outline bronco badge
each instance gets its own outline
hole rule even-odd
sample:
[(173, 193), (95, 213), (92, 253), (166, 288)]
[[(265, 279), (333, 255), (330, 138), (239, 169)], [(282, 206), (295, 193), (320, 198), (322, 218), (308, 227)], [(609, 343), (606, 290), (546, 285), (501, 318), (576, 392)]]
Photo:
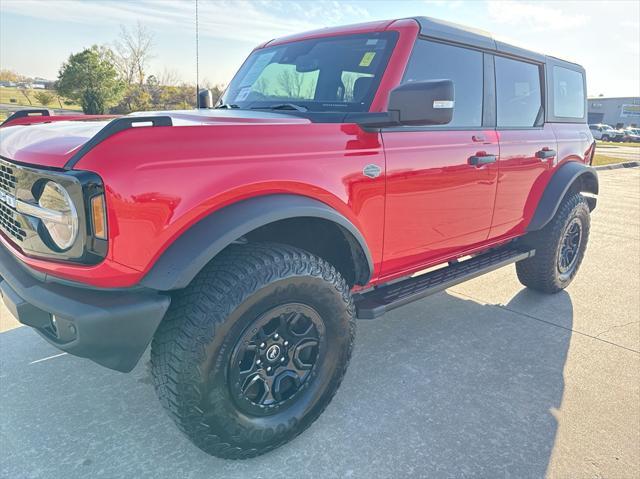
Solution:
[(378, 165), (374, 164), (369, 164), (364, 167), (363, 172), (364, 175), (370, 178), (376, 178), (380, 175), (381, 171), (381, 169)]

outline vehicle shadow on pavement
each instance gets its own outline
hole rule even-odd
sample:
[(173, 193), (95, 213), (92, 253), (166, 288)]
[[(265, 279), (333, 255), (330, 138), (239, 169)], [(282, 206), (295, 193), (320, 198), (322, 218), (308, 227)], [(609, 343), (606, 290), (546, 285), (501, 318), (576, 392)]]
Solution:
[[(553, 411), (561, 405), (564, 386), (563, 371), (572, 332), (535, 319), (538, 307), (559, 312), (556, 323), (571, 329), (573, 311), (569, 295), (564, 292), (548, 297), (523, 288), (507, 305), (484, 305), (445, 292), (395, 311), (379, 321), (359, 321), (357, 344), (352, 363), (339, 393), (318, 422), (293, 442), (265, 456), (245, 461), (226, 461), (204, 455), (181, 435), (158, 405), (149, 380), (146, 357), (130, 375), (119, 374), (69, 355), (31, 363), (58, 353), (27, 327), (0, 334), (0, 477), (118, 477), (195, 478), (206, 477), (320, 477), (543, 477), (553, 449), (557, 426)], [(510, 305), (527, 306), (527, 316), (510, 311)]]

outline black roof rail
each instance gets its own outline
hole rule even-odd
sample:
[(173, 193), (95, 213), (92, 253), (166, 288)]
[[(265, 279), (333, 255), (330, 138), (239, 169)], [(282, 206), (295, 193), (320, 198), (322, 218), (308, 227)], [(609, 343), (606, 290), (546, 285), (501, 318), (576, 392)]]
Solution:
[(0, 124), (0, 126), (4, 125), (16, 119), (31, 116), (51, 116), (51, 111), (47, 109), (25, 109), (21, 110), (18, 110), (8, 117), (5, 121)]
[[(136, 116), (132, 117), (121, 117), (112, 120), (94, 136), (88, 141), (69, 159), (65, 165), (65, 169), (71, 169), (79, 162), (82, 157), (99, 144), (117, 133), (130, 128), (149, 126), (155, 127), (160, 126), (173, 126), (172, 120), (170, 116)], [(144, 123), (150, 123), (150, 125), (144, 125)], [(136, 126), (139, 122), (141, 124)]]

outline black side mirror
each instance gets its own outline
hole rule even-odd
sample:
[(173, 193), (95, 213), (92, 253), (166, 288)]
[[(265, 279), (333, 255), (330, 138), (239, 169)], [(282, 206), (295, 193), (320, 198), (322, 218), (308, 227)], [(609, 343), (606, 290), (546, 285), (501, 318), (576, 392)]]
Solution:
[(388, 107), (388, 111), (380, 113), (361, 113), (351, 114), (347, 117), (347, 121), (352, 121), (364, 128), (380, 128), (404, 125), (414, 126), (443, 125), (450, 123), (453, 117), (454, 101), (454, 83), (450, 80), (431, 80), (407, 83), (397, 87), (390, 92)]
[(209, 109), (213, 107), (213, 103), (212, 94), (209, 89), (203, 89), (198, 92), (197, 104), (197, 108), (202, 109)]
[(444, 125), (450, 123), (453, 115), (454, 101), (454, 85), (452, 80), (434, 80), (430, 81), (410, 82), (397, 87), (390, 92), (388, 111), (397, 113), (400, 125)]

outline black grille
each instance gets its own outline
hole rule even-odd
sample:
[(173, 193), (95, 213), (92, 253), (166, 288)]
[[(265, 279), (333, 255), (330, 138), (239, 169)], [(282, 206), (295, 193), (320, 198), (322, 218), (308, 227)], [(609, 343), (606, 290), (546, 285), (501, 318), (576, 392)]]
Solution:
[(15, 220), (15, 213), (13, 209), (4, 204), (5, 203), (0, 202), (0, 229), (15, 239), (21, 242), (25, 239), (26, 233), (21, 227), (19, 223)]
[(16, 178), (14, 174), (14, 170), (11, 166), (4, 162), (0, 162), (0, 189), (7, 193), (14, 194), (16, 187)]
[[(18, 242), (22, 242), (26, 237), (26, 233), (19, 223), (16, 219), (16, 213), (14, 209), (5, 202), (0, 201), (0, 230)], [(0, 160), (0, 192), (15, 198), (16, 188), (16, 184), (15, 167), (7, 162)]]

